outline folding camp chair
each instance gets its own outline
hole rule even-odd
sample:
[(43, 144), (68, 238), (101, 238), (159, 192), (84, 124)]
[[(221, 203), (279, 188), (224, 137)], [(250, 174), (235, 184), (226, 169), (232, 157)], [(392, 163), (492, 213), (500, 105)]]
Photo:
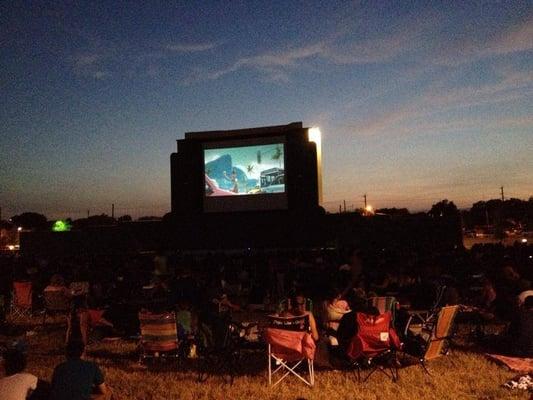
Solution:
[(212, 317), (210, 326), (212, 335), (212, 341), (208, 347), (201, 349), (201, 358), (198, 370), (198, 382), (205, 382), (211, 373), (215, 373), (223, 378), (225, 383), (233, 384), (234, 379), (241, 365), (241, 339), (242, 325), (232, 321), (229, 313), (221, 313)]
[(70, 308), (71, 304), (69, 297), (61, 290), (46, 290), (43, 292), (44, 304), (44, 308), (43, 319), (42, 324), (44, 325), (47, 315), (58, 314), (63, 314), (66, 316), (70, 312)]
[[(281, 381), (291, 374), (295, 376), (310, 387), (314, 386), (315, 381), (313, 360), (315, 354), (316, 346), (309, 332), (309, 316), (283, 318), (270, 316), (269, 319), (269, 326), (266, 330), (265, 337), (268, 344), (268, 373), (269, 385), (274, 386), (278, 385)], [(309, 377), (307, 380), (297, 369), (300, 365), (307, 363), (307, 368)], [(283, 374), (274, 384), (272, 381), (272, 376), (279, 372)]]
[(435, 297), (434, 301), (430, 308), (426, 310), (409, 310), (409, 317), (405, 326), (403, 333), (406, 338), (413, 330), (418, 331), (423, 327), (429, 324), (436, 319), (441, 308), (441, 303), (447, 288), (445, 285), (441, 285), (436, 288)]
[(453, 324), (460, 306), (450, 306), (442, 307), (438, 313), (425, 321), (417, 334), (413, 334), (406, 346), (406, 352), (418, 358), (418, 360), (423, 369), (429, 374), (429, 372), (425, 364), (426, 361), (439, 357), (447, 352), (449, 339), (451, 338), (453, 330)]
[(379, 314), (383, 314), (390, 311), (392, 319), (392, 324), (394, 325), (396, 314), (397, 309), (399, 308), (399, 304), (395, 297), (389, 296), (385, 297), (372, 297), (368, 299), (369, 306), (375, 307), (379, 312)]
[(152, 313), (142, 310), (139, 314), (141, 336), (140, 343), (140, 362), (142, 362), (147, 358), (155, 359), (178, 358), (179, 344), (177, 334), (176, 318), (174, 312)]
[(352, 339), (346, 351), (348, 357), (357, 374), (358, 381), (361, 381), (361, 373), (363, 368), (370, 368), (370, 372), (363, 380), (364, 383), (374, 372), (378, 371), (383, 373), (395, 382), (399, 379), (397, 364), (396, 351), (401, 348), (401, 343), (392, 325), (392, 316), (390, 311), (375, 316), (363, 313), (356, 313), (356, 318), (358, 329), (357, 333)]
[(13, 282), (13, 290), (11, 306), (11, 317), (13, 321), (15, 321), (25, 317), (31, 317), (32, 313), (32, 282)]

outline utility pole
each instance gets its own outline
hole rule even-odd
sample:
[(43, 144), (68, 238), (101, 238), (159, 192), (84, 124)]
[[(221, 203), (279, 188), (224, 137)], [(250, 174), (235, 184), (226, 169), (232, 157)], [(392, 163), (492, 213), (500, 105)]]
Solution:
[(367, 205), (367, 194), (365, 194), (363, 195), (364, 199), (364, 207), (366, 211)]
[(87, 218), (89, 218), (90, 212), (89, 208), (88, 210), (87, 208)]
[(501, 193), (501, 199), (503, 203), (504, 200), (504, 187), (502, 186), (500, 187)]
[(113, 202), (112, 204), (111, 217), (114, 218), (114, 210), (115, 206)]
[(342, 206), (343, 205), (339, 204), (339, 214), (342, 213)]
[(344, 211), (346, 214), (346, 200), (343, 200), (344, 207)]

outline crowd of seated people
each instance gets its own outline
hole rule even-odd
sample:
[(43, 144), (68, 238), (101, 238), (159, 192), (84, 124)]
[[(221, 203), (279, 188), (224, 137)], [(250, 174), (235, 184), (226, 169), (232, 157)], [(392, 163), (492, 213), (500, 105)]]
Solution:
[[(526, 336), (531, 328), (532, 271), (531, 246), (506, 247), (495, 245), (476, 246), (471, 250), (458, 249), (440, 253), (396, 248), (371, 250), (347, 249), (343, 251), (317, 250), (285, 252), (245, 252), (240, 254), (208, 253), (197, 255), (169, 254), (155, 261), (153, 256), (106, 256), (28, 259), (13, 257), (0, 259), (3, 278), (0, 290), (5, 304), (9, 303), (13, 281), (31, 281), (34, 289), (34, 309), (39, 310), (42, 306), (41, 294), (48, 291), (60, 291), (73, 300), (68, 324), (89, 325), (91, 316), (82, 310), (99, 310), (99, 336), (136, 336), (139, 331), (138, 313), (142, 309), (157, 312), (172, 310), (177, 312), (181, 339), (201, 335), (206, 343), (210, 336), (210, 325), (219, 313), (262, 310), (266, 313), (276, 311), (281, 300), (288, 299), (283, 316), (309, 314), (312, 337), (316, 340), (343, 349), (356, 329), (355, 312), (376, 312), (368, 307), (368, 298), (376, 296), (394, 296), (404, 308), (426, 309), (434, 305), (436, 288), (446, 286), (441, 304), (466, 304), (479, 311), (479, 318), (498, 319), (510, 322), (524, 354), (531, 351), (531, 336)], [(306, 310), (306, 298), (312, 299), (313, 310)], [(80, 285), (70, 286), (74, 282), (87, 282), (87, 291)], [(402, 315), (397, 315), (396, 324), (403, 323)], [(89, 343), (82, 331), (82, 342)]]

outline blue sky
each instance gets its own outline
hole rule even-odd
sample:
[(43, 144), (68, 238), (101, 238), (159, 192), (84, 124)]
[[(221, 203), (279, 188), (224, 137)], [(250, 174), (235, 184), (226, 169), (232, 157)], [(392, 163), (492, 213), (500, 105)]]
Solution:
[(233, 129), (303, 121), (305, 126), (319, 126), (323, 132), (324, 206), (335, 210), (342, 201), (360, 208), (364, 192), (375, 207), (404, 207), (422, 211), (445, 197), (466, 208), (479, 199), (497, 198), (502, 184), (508, 197), (527, 198), (533, 194), (533, 2), (310, 2), (127, 2), (81, 2), (64, 5), (58, 2), (3, 2), (0, 6), (0, 203), (5, 217), (32, 209), (54, 218), (108, 212), (114, 202), (118, 214), (161, 215), (170, 209), (169, 156), (186, 131)]

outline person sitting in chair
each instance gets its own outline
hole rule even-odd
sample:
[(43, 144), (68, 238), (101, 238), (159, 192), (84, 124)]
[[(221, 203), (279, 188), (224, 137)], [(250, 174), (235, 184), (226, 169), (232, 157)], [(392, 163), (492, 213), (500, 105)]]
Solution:
[(46, 286), (44, 290), (45, 294), (47, 293), (45, 292), (58, 292), (62, 293), (65, 297), (71, 297), (71, 293), (70, 289), (66, 286), (64, 278), (60, 275), (58, 274), (54, 274), (51, 278), (50, 280), (50, 284)]
[(306, 299), (302, 294), (297, 294), (291, 298), (290, 304), (288, 310), (282, 312), (281, 315), (283, 317), (293, 317), (308, 316), (309, 320), (310, 333), (314, 341), (318, 341), (319, 335), (317, 328), (316, 321), (314, 317), (312, 312), (306, 310)]

